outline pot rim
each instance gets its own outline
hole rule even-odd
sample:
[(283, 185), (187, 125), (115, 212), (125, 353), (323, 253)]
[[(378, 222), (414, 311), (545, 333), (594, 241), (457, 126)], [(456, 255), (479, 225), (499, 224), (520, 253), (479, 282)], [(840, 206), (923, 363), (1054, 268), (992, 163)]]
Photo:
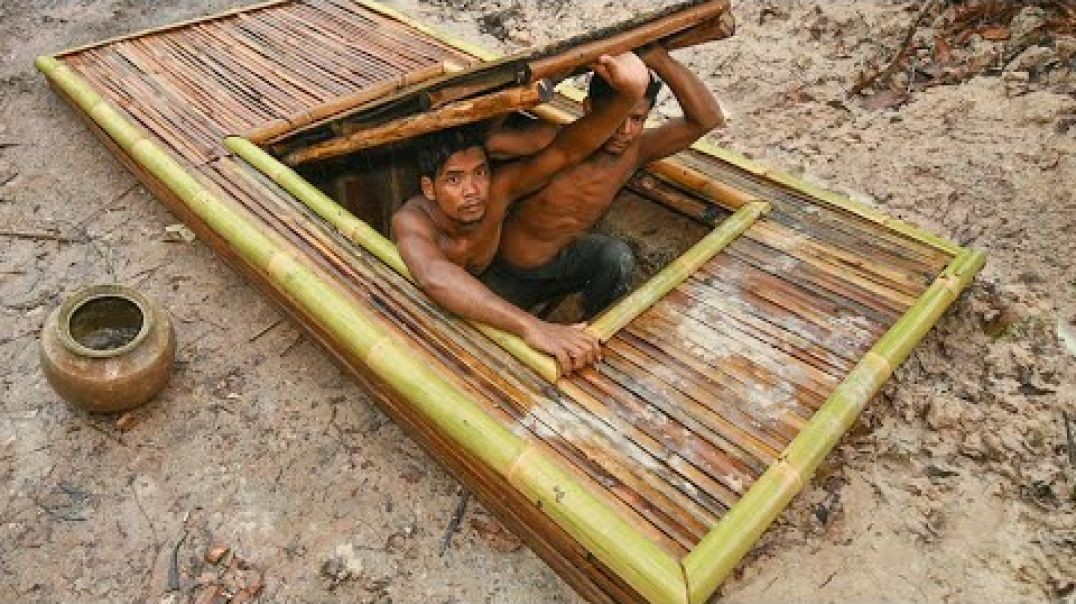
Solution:
[[(77, 291), (63, 302), (59, 309), (59, 315), (56, 324), (56, 333), (61, 343), (72, 352), (80, 356), (95, 358), (108, 358), (121, 355), (137, 347), (148, 335), (153, 323), (149, 302), (146, 297), (131, 288), (117, 284), (91, 285)], [(142, 317), (140, 330), (132, 340), (119, 347), (102, 350), (90, 348), (76, 341), (70, 332), (70, 321), (74, 313), (85, 304), (103, 298), (120, 298), (131, 302), (137, 306)]]

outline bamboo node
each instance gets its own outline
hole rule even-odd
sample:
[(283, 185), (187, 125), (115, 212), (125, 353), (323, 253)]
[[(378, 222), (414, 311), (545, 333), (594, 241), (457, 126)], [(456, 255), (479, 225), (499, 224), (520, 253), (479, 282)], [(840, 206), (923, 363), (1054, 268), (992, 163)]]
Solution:
[(806, 485), (802, 475), (798, 469), (788, 461), (786, 454), (783, 454), (774, 464), (774, 469), (779, 469), (786, 483), (792, 486), (792, 492), (798, 492)]
[(895, 368), (891, 363), (889, 359), (881, 355), (873, 350), (869, 350), (862, 359), (863, 363), (874, 367), (874, 368), (880, 375), (887, 376), (891, 375)]
[(289, 253), (282, 251), (278, 251), (274, 253), (265, 261), (264, 268), (267, 274), (276, 280), (283, 280), (294, 271), (296, 265), (296, 261)]

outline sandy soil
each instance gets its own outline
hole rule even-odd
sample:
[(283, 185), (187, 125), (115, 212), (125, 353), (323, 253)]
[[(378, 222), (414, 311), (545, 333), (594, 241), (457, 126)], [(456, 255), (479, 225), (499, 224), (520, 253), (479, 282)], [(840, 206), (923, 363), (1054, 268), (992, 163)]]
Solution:
[[(437, 556), (445, 526), (458, 502), (457, 486), (264, 300), (201, 245), (169, 241), (164, 228), (176, 222), (86, 131), (30, 67), (36, 54), (234, 6), (223, 0), (198, 0), (167, 8), (131, 1), (7, 1), (0, 5), (0, 341), (0, 601), (183, 601), (201, 585), (222, 584), (234, 589), (263, 582), (265, 601), (575, 601), (572, 590), (474, 504), (445, 556)], [(863, 420), (722, 590), (728, 600), (1071, 601), (1076, 580), (1076, 481), (1067, 456), (1063, 412), (1076, 419), (1076, 274), (1072, 261), (1076, 247), (1076, 103), (1069, 55), (1044, 79), (1011, 72), (916, 92), (902, 108), (868, 110), (844, 94), (865, 64), (888, 60), (916, 6), (842, 1), (829, 3), (738, 3), (739, 34), (731, 40), (681, 54), (717, 91), (730, 119), (714, 140), (991, 253), (986, 270), (870, 406)], [(121, 433), (112, 419), (78, 414), (56, 398), (38, 372), (34, 339), (49, 309), (82, 285), (110, 281), (132, 284), (166, 304), (176, 319), (181, 351), (174, 380), (157, 401), (135, 412), (135, 426)], [(500, 49), (541, 42), (636, 13), (652, 2), (587, 3), (580, 0), (399, 2), (396, 6), (467, 39)], [(236, 562), (212, 567), (202, 557), (213, 544), (230, 546)], [(167, 571), (176, 550), (182, 592), (167, 593)], [(59, 233), (64, 241), (13, 238), (14, 232)]]

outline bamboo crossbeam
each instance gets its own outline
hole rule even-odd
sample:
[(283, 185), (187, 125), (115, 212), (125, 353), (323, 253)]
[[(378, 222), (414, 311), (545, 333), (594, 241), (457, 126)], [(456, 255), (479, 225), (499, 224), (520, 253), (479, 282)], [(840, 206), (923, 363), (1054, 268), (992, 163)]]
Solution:
[(985, 253), (975, 250), (965, 250), (959, 254), (907, 312), (874, 345), (826, 400), (824, 404), (778, 459), (714, 528), (683, 560), (691, 603), (705, 602), (793, 497), (801, 490), (820, 463), (850, 426), (866, 404), (985, 264)]
[[(568, 74), (581, 67), (591, 64), (604, 54), (615, 55), (641, 47), (649, 43), (687, 29), (701, 22), (716, 18), (729, 12), (729, 2), (725, 0), (714, 0), (678, 11), (672, 14), (609, 36), (602, 39), (584, 43), (560, 53), (530, 61), (530, 70), (533, 78), (538, 79)], [(730, 25), (726, 33), (731, 36), (734, 28)]]
[(711, 232), (655, 275), (647, 282), (616, 304), (605, 311), (587, 327), (588, 331), (604, 342), (666, 295), (739, 236), (770, 208), (767, 202), (751, 202), (743, 206)]
[(103, 130), (129, 157), (173, 192), (197, 219), (228, 243), (239, 258), (264, 272), (269, 285), (285, 298), (304, 309), (335, 346), (354, 358), (361, 359), (375, 376), (401, 395), (457, 444), (503, 477), (611, 570), (645, 598), (655, 602), (685, 602), (686, 595), (680, 563), (643, 536), (578, 483), (568, 471), (546, 457), (535, 444), (527, 442), (490, 417), (466, 395), (415, 356), (409, 346), (381, 323), (376, 314), (353, 302), (319, 276), (299, 258), (251, 224), (221, 201), (70, 69), (52, 57), (38, 57), (34, 64)]
[(287, 154), (283, 159), (284, 163), (291, 166), (348, 154), (397, 141), (410, 139), (435, 131), (477, 122), (490, 117), (518, 110), (528, 109), (548, 100), (551, 94), (551, 88), (547, 82), (542, 81), (535, 84), (517, 87), (471, 99), (456, 101), (429, 112), (397, 119), (386, 123), (355, 131)]
[(409, 86), (443, 75), (446, 71), (446, 64), (441, 62), (362, 89), (352, 94), (339, 97), (328, 102), (273, 121), (245, 133), (243, 137), (257, 144), (267, 143), (280, 136), (342, 112), (355, 108)]
[[(394, 244), (365, 222), (357, 218), (295, 172), (249, 141), (239, 137), (229, 137), (224, 141), (227, 147), (254, 167), (262, 172), (342, 233), (346, 238), (370, 252), (409, 280), (413, 279)], [(559, 379), (559, 370), (554, 358), (533, 349), (517, 336), (483, 324), (472, 322), (473, 326), (551, 383)]]

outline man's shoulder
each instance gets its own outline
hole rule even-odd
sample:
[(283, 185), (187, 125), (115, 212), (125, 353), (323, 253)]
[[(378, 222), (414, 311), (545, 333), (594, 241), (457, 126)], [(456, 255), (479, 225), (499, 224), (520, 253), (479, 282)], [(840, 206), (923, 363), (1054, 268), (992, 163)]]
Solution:
[(392, 222), (394, 230), (402, 228), (427, 230), (435, 224), (427, 211), (427, 201), (422, 195), (416, 195), (403, 202), (400, 206), (394, 213), (392, 217)]

